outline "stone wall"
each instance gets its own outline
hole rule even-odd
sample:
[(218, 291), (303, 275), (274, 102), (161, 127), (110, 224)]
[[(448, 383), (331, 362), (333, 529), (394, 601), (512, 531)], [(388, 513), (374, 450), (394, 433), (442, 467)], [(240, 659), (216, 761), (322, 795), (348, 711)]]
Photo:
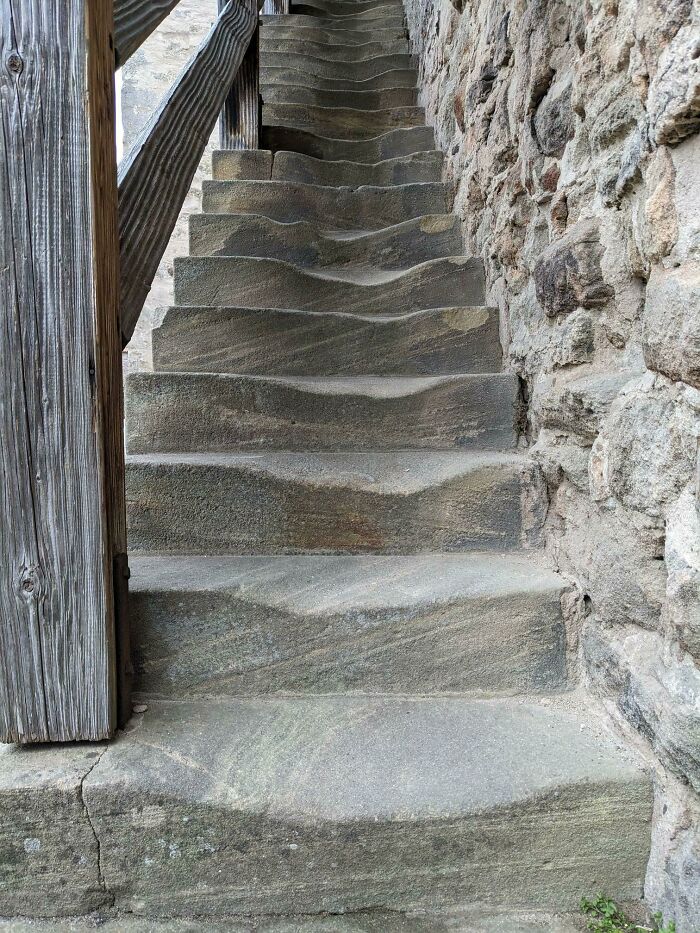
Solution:
[[(209, 30), (217, 15), (217, 0), (181, 0), (172, 12), (124, 66), (121, 75), (121, 108), (123, 127), (123, 150), (127, 153), (165, 94)], [(152, 369), (151, 336), (152, 328), (160, 323), (161, 311), (173, 302), (173, 257), (188, 254), (188, 215), (201, 209), (201, 179), (211, 176), (211, 153), (218, 138), (218, 128), (213, 134), (198, 170), (157, 273), (136, 330), (128, 349), (128, 364), (130, 369)]]
[(557, 566), (580, 582), (582, 600), (570, 634), (577, 641), (581, 675), (658, 762), (654, 850), (647, 881), (647, 897), (685, 932), (697, 931), (700, 918), (700, 524), (698, 516), (698, 444), (700, 396), (700, 3), (690, 0), (405, 0), (413, 49), (420, 61), (422, 100), (444, 151), (469, 254), (484, 258), (490, 303), (499, 306), (506, 364), (520, 374), (529, 407), (527, 442), (541, 463), (550, 491), (547, 550)]

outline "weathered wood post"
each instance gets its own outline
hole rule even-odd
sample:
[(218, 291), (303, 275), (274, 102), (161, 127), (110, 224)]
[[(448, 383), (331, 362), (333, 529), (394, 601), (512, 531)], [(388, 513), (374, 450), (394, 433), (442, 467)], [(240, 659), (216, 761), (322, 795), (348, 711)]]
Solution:
[(127, 713), (129, 660), (125, 626), (126, 558), (121, 350), (118, 301), (119, 293), (112, 34), (112, 0), (0, 0), (0, 316), (0, 740), (30, 743), (111, 737), (119, 720), (118, 695)]
[(263, 13), (272, 15), (287, 14), (290, 12), (290, 0), (266, 0), (263, 9)]
[[(220, 118), (220, 144), (222, 149), (259, 149), (262, 103), (260, 95), (259, 70), (259, 28), (256, 28), (226, 100)], [(259, 0), (241, 0), (241, 4), (251, 10), (257, 17), (260, 4)], [(226, 6), (227, 0), (218, 0), (219, 10)]]

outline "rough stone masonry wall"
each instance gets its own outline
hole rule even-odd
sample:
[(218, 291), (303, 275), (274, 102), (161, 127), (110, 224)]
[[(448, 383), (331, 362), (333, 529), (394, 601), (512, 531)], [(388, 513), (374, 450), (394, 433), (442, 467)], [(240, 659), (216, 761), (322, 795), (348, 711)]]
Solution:
[(469, 253), (484, 258), (489, 302), (500, 307), (506, 363), (520, 374), (529, 404), (528, 440), (546, 475), (550, 499), (546, 548), (560, 569), (580, 581), (583, 597), (578, 618), (572, 618), (582, 677), (634, 731), (659, 762), (653, 850), (646, 896), (687, 932), (700, 930), (700, 530), (697, 480), (700, 378), (700, 3), (686, 0), (405, 0), (413, 50), (419, 56), (422, 99), (446, 158)]

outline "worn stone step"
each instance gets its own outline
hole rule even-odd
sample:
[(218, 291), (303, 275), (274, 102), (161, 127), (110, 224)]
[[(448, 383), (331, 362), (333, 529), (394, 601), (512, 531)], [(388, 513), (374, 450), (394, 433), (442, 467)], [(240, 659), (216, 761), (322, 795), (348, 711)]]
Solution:
[(497, 310), (482, 307), (437, 309), (392, 317), (263, 309), (172, 307), (166, 313), (162, 324), (153, 331), (153, 355), (155, 368), (161, 370), (265, 374), (274, 375), (375, 375), (379, 374), (426, 375), (490, 372), (500, 369), (502, 358)]
[(265, 125), (288, 126), (339, 139), (371, 139), (392, 129), (425, 125), (425, 114), (422, 107), (398, 107), (381, 110), (365, 110), (346, 107), (323, 107), (304, 104), (280, 103), (271, 103), (263, 105), (263, 121)]
[(343, 160), (364, 163), (374, 163), (389, 159), (406, 156), (434, 148), (434, 136), (432, 128), (425, 126), (395, 129), (371, 139), (363, 140), (339, 140), (321, 136), (304, 130), (281, 126), (262, 126), (262, 143), (275, 154), (279, 151), (292, 151), (320, 159), (331, 160)]
[(299, 553), (336, 554), (461, 552), (471, 550), (504, 550), (538, 543), (545, 504), (534, 463), (515, 454), (450, 451), (404, 451), (396, 452), (330, 453), (306, 452), (130, 455), (127, 468), (127, 504), (130, 552), (210, 554)]
[(277, 181), (242, 181), (224, 182), (205, 180), (202, 187), (202, 205), (204, 213), (234, 213), (259, 214), (281, 222), (311, 221), (322, 224), (325, 229), (364, 230), (378, 230), (421, 215), (449, 213), (450, 192), (447, 185), (440, 183), (409, 184), (397, 186), (336, 187)]
[(363, 21), (369, 19), (375, 19), (380, 20), (400, 16), (404, 19), (403, 4), (397, 0), (390, 2), (376, 2), (376, 0), (368, 0), (364, 3), (346, 2), (348, 3), (327, 2), (327, 0), (305, 0), (301, 3), (295, 3), (293, 7), (295, 13), (317, 17), (322, 17), (324, 23), (335, 20), (350, 21)]
[[(413, 57), (407, 53), (394, 53), (374, 56), (357, 61), (335, 59), (328, 56), (333, 54), (329, 52), (324, 56), (301, 52), (276, 52), (268, 50), (265, 56), (265, 69), (275, 67), (295, 70), (304, 72), (311, 76), (358, 81), (375, 78), (387, 72), (409, 70), (415, 66)], [(261, 73), (261, 80), (266, 79), (265, 75)], [(414, 85), (416, 80), (414, 71)]]
[(292, 53), (317, 58), (328, 61), (348, 63), (365, 62), (378, 57), (409, 54), (407, 37), (383, 39), (376, 37), (360, 42), (345, 42), (342, 34), (330, 34), (317, 38), (306, 30), (301, 34), (282, 36), (263, 31), (260, 36), (260, 54), (267, 62), (274, 61), (275, 56), (281, 53)]
[(563, 579), (539, 566), (533, 556), (429, 555), (417, 557), (137, 557), (131, 561), (130, 606), (135, 643), (136, 691), (168, 697), (366, 692), (427, 694), (461, 692), (548, 693), (566, 688), (565, 638), (561, 607)]
[(484, 449), (505, 449), (515, 447), (519, 394), (517, 378), (511, 373), (431, 377), (364, 376), (306, 377), (282, 377), (189, 373), (143, 372), (130, 374), (127, 384), (127, 431), (129, 452), (214, 452), (238, 450), (299, 450)]
[(496, 907), (575, 908), (581, 897), (599, 889), (619, 900), (639, 898), (648, 854), (652, 803), (651, 782), (586, 709), (558, 708), (538, 700), (362, 697), (313, 697), (174, 701), (155, 700), (109, 745), (48, 746), (29, 749), (5, 746), (1, 751), (3, 914), (70, 915), (107, 904), (136, 917), (206, 917), (210, 923), (225, 915), (350, 913), (364, 908), (423, 909), (483, 903)]
[(366, 163), (338, 160), (330, 162), (291, 152), (279, 152), (275, 154), (272, 171), (272, 179), (332, 186), (367, 186), (388, 186), (414, 183), (441, 182), (444, 158), (440, 149), (373, 163)]
[(299, 267), (312, 267), (319, 271), (328, 267), (363, 266), (391, 270), (407, 269), (430, 259), (457, 255), (462, 249), (461, 225), (458, 216), (449, 214), (426, 215), (376, 231), (357, 234), (322, 232), (318, 224), (304, 221), (282, 223), (260, 215), (248, 214), (235, 215), (195, 214), (189, 217), (190, 256), (258, 256), (276, 259), (285, 259)]
[(325, 77), (311, 74), (303, 67), (289, 67), (273, 66), (263, 63), (260, 69), (260, 81), (262, 87), (278, 86), (282, 88), (293, 86), (305, 86), (311, 88), (330, 91), (375, 91), (400, 87), (417, 89), (417, 74), (414, 68), (392, 69), (362, 80), (336, 77)]
[[(280, 39), (291, 40), (301, 43), (306, 41), (321, 42), (328, 45), (362, 45), (372, 42), (392, 42), (399, 41), (408, 42), (408, 35), (403, 23), (385, 26), (380, 23), (362, 25), (361, 23), (350, 26), (341, 26), (332, 23), (327, 26), (324, 21), (317, 18), (285, 15), (271, 22), (264, 17), (261, 21), (260, 40)], [(404, 51), (409, 47), (405, 44)]]
[(365, 269), (354, 271), (351, 267), (314, 272), (283, 261), (256, 257), (177, 257), (174, 262), (174, 282), (175, 302), (180, 305), (271, 307), (294, 310), (331, 311), (361, 314), (405, 314), (413, 311), (457, 305), (481, 305), (484, 299), (483, 265), (480, 259), (456, 256), (431, 260), (406, 270), (392, 271)]
[(278, 29), (295, 34), (301, 29), (309, 28), (323, 31), (324, 33), (337, 32), (351, 35), (355, 33), (376, 30), (381, 33), (392, 30), (406, 35), (405, 18), (402, 5), (396, 5), (393, 10), (387, 9), (355, 15), (319, 17), (315, 15), (299, 13), (290, 13), (283, 16), (265, 14), (260, 16), (260, 23), (263, 30)]
[(394, 108), (415, 106), (417, 102), (417, 88), (400, 87), (360, 91), (320, 89), (303, 85), (281, 85), (269, 84), (261, 88), (264, 104), (284, 104), (311, 105), (323, 107), (343, 107), (370, 111)]
[[(583, 933), (580, 913), (533, 910), (488, 909), (476, 907), (418, 911), (372, 910), (354, 912), (350, 915), (298, 915), (283, 917), (223, 917), (184, 921), (176, 920), (145, 920), (128, 913), (110, 911), (108, 918), (100, 917), (99, 928), (102, 933)], [(0, 933), (95, 933), (95, 918), (72, 919), (68, 926), (65, 922), (49, 920), (0, 920)]]

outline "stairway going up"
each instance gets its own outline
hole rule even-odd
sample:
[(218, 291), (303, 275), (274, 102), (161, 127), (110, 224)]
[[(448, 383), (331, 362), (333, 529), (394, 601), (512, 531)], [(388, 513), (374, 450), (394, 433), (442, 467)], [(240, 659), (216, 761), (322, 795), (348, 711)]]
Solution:
[(515, 376), (502, 370), (497, 311), (485, 306), (481, 263), (466, 256), (438, 153), (418, 101), (400, 0), (306, 0), (285, 17), (262, 17), (263, 151), (215, 153), (214, 179), (203, 184), (203, 213), (191, 218), (190, 256), (175, 261), (175, 303), (154, 335), (154, 371), (131, 374), (127, 386), (128, 490), (137, 688), (147, 707), (81, 780), (82, 798), (99, 847), (100, 884), (117, 908), (151, 916), (310, 914), (380, 908), (402, 911), (463, 905), (575, 907), (582, 895), (640, 896), (648, 850), (651, 800), (648, 779), (607, 734), (571, 684), (561, 603), (565, 585), (538, 553), (546, 499), (536, 466), (518, 446), (521, 398)]

